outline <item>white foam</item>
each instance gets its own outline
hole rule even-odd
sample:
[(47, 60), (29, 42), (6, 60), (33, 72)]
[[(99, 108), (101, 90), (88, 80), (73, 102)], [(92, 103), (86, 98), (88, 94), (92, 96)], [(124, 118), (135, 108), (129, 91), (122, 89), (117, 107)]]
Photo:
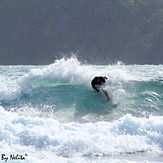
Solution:
[(162, 80), (163, 76), (163, 65), (127, 65), (129, 66), (125, 66), (128, 70), (130, 74), (133, 78), (135, 80), (142, 81), (157, 80)]
[(74, 158), (79, 157), (81, 158), (85, 156), (89, 157), (94, 156), (109, 156), (125, 154), (129, 153), (130, 154), (135, 153), (152, 151), (153, 152), (161, 152), (163, 149), (163, 117), (157, 117), (153, 116), (148, 119), (144, 118), (137, 118), (127, 115), (116, 121), (112, 123), (108, 122), (101, 122), (81, 124), (77, 123), (60, 123), (53, 119), (47, 119), (35, 117), (36, 118), (20, 116), (15, 113), (7, 112), (0, 106), (0, 133), (0, 151), (4, 153), (9, 153), (13, 152), (22, 154), (23, 153), (28, 153), (30, 159), (49, 159), (52, 155), (56, 158), (61, 157)]
[(14, 80), (9, 80), (9, 78), (5, 76), (1, 75), (0, 78), (0, 101), (5, 100), (3, 99), (11, 100), (18, 96), (20, 94), (21, 90), (19, 86), (18, 86), (16, 81)]
[(1, 77), (0, 84), (1, 84), (0, 91), (0, 100), (4, 100), (5, 99), (10, 100), (17, 97), (21, 95), (22, 92), (28, 92), (33, 88), (35, 88), (46, 85), (48, 83), (56, 83), (63, 82), (77, 84), (85, 84), (89, 86), (92, 79), (96, 76), (105, 76), (109, 77), (107, 82), (112, 82), (113, 84), (120, 85), (122, 81), (134, 80), (133, 75), (131, 75), (124, 65), (111, 65), (105, 66), (85, 65), (80, 63), (76, 58), (71, 58), (67, 59), (61, 58), (63, 59), (57, 60), (52, 64), (45, 66), (43, 66), (27, 67), (28, 71), (24, 71), (24, 67), (23, 71), (20, 67), (18, 67), (22, 72), (15, 72), (15, 71), (14, 67), (12, 73), (12, 66), (10, 69), (10, 74), (12, 74), (12, 77), (8, 76), (5, 76)]
[[(57, 60), (56, 59), (55, 63), (42, 68), (37, 68), (33, 69), (21, 79), (20, 84), (21, 82), (21, 87), (24, 91), (30, 89), (29, 81), (34, 78), (37, 77), (38, 82), (36, 83), (42, 84), (46, 84), (42, 81), (48, 80), (52, 82), (69, 82), (75, 84), (83, 84), (90, 85), (91, 80), (96, 76), (106, 76), (109, 78), (109, 82), (115, 82), (117, 83), (121, 81), (127, 80), (131, 80), (132, 76), (128, 74), (124, 68), (125, 67), (113, 66), (102, 66), (88, 65), (84, 65), (79, 62), (76, 58), (71, 58), (67, 59), (61, 58), (63, 59)], [(38, 85), (32, 85), (33, 87)], [(41, 79), (39, 81), (38, 77), (39, 78)]]

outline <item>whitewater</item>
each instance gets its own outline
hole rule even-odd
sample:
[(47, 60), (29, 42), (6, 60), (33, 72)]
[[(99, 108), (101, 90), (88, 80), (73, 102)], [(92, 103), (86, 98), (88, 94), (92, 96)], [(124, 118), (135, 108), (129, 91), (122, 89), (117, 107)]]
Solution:
[[(71, 58), (65, 59), (57, 59), (53, 64), (36, 66), (28, 65), (0, 66), (0, 162), (5, 162), (4, 156), (8, 158), (7, 162), (56, 163), (83, 163), (134, 162), (163, 162), (163, 65), (125, 65), (120, 62), (114, 65), (93, 65), (80, 63), (76, 58)], [(108, 78), (107, 83), (107, 91), (114, 101), (118, 101), (117, 105), (104, 102), (105, 96), (101, 93), (95, 92), (91, 86), (91, 80), (96, 76), (105, 76)], [(11, 154), (23, 156), (24, 160), (16, 158), (13, 161), (10, 157)]]

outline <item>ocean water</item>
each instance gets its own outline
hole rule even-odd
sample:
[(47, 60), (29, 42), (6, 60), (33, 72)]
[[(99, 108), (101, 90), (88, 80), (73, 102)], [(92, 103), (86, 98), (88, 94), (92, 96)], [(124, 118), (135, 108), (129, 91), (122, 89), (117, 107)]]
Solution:
[[(118, 63), (115, 65), (89, 65), (80, 63), (77, 59), (73, 58), (66, 59), (62, 58), (49, 65), (37, 66), (25, 65), (27, 66), (0, 66), (0, 162), (9, 162), (54, 163), (81, 163), (136, 162), (163, 162), (163, 65), (125, 65)], [(114, 101), (119, 103), (116, 105), (104, 102), (105, 98), (104, 94), (95, 92), (92, 88), (90, 82), (96, 76), (107, 76), (107, 91)], [(11, 155), (19, 156), (12, 160)], [(22, 161), (21, 156), (25, 158)]]

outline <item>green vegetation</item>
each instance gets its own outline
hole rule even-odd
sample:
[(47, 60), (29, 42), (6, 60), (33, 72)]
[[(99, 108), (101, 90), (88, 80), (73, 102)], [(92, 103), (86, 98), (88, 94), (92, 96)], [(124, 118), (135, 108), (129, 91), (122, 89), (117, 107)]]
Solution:
[(15, 1), (6, 0), (4, 1), (0, 1), (0, 20), (1, 24), (0, 29), (0, 33), (1, 37), (0, 42), (0, 53), (6, 55), (6, 59), (9, 54), (16, 54), (18, 59), (17, 62), (26, 63), (31, 62), (30, 54), (31, 55), (39, 54), (39, 57), (33, 58), (33, 63), (44, 63), (40, 61), (48, 62), (52, 60), (54, 55), (62, 53), (76, 52), (79, 57), (94, 62), (98, 61), (104, 63), (113, 62), (120, 60), (130, 64), (136, 63), (140, 64), (151, 63), (161, 63), (163, 48), (163, 0), (46, 0), (13, 0)]

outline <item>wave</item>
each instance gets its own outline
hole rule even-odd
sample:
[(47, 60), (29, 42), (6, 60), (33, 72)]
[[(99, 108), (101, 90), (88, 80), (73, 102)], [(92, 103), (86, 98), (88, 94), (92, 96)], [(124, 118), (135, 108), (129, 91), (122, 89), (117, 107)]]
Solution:
[[(53, 117), (57, 120), (67, 122), (71, 121), (88, 122), (103, 120), (108, 121), (116, 120), (128, 113), (137, 117), (149, 117), (151, 114), (156, 116), (163, 115), (163, 90), (161, 76), (162, 78), (161, 68), (157, 66), (147, 66), (141, 66), (111, 65), (106, 66), (86, 65), (81, 64), (77, 59), (71, 58), (66, 60), (64, 59), (56, 60), (54, 64), (43, 66), (12, 66), (5, 69), (3, 68), (3, 76), (0, 81), (1, 85), (0, 96), (1, 105), (7, 110), (12, 110), (24, 115), (47, 117)], [(102, 102), (105, 98), (104, 94), (95, 92), (92, 88), (90, 83), (94, 76), (108, 76), (107, 87), (110, 96), (116, 101), (118, 101), (118, 105), (114, 106), (108, 103)], [(154, 69), (158, 72), (157, 77), (154, 73)]]
[[(1, 86), (0, 95), (0, 100), (7, 99), (12, 99), (18, 96), (23, 92), (27, 92), (33, 88), (41, 87), (42, 86), (60, 83), (71, 83), (75, 85), (78, 84), (84, 84), (90, 87), (90, 83), (94, 76), (108, 76), (108, 83), (112, 83), (121, 85), (121, 82), (126, 81), (134, 81), (132, 80), (139, 81), (150, 80), (158, 78), (159, 80), (163, 79), (163, 75), (161, 69), (157, 69), (157, 67), (153, 69), (146, 66), (141, 67), (139, 66), (134, 66), (118, 65), (99, 66), (93, 65), (87, 65), (81, 64), (76, 58), (64, 59), (56, 60), (54, 64), (43, 66), (1, 66), (0, 69), (2, 75), (0, 80)], [(158, 77), (155, 77), (157, 73)], [(148, 72), (149, 68), (151, 70)], [(146, 73), (141, 73), (144, 71)]]

